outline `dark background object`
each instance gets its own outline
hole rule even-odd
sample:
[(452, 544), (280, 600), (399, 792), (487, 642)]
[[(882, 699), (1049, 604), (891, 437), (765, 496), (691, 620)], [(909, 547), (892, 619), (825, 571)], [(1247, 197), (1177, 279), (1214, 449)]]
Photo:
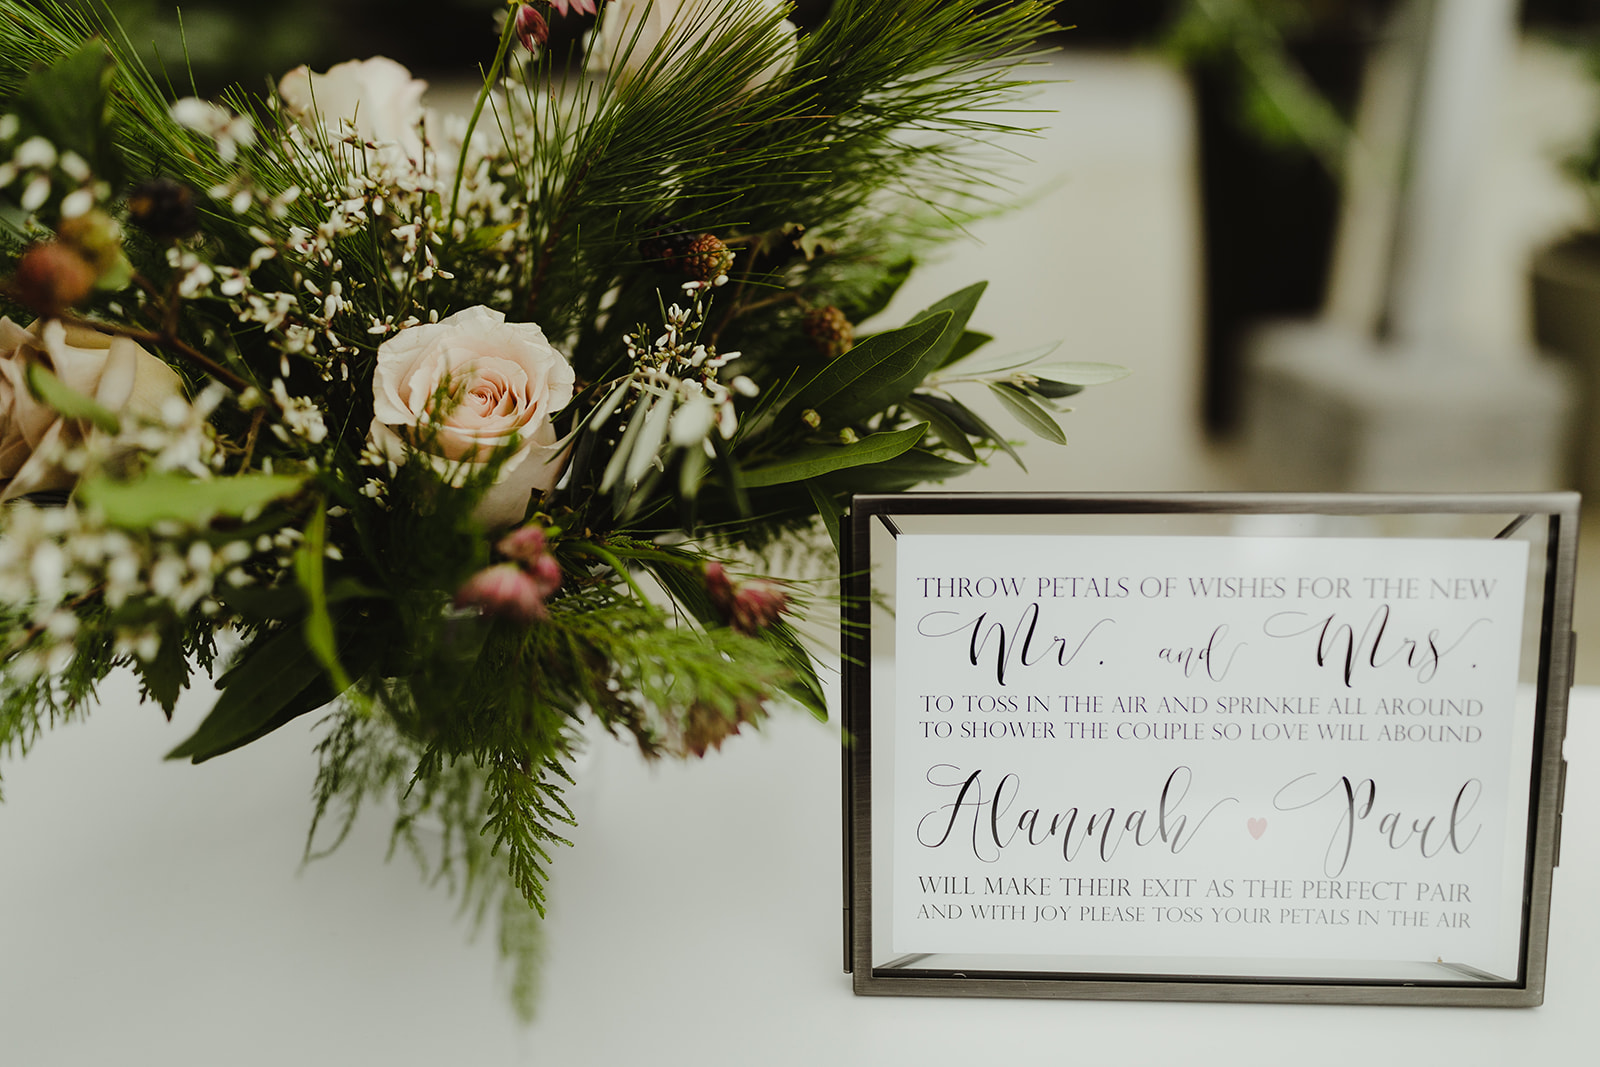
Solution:
[[(1206, 354), (1204, 402), (1206, 425), (1213, 433), (1227, 434), (1236, 428), (1241, 410), (1240, 382), (1243, 372), (1239, 341), (1251, 324), (1262, 319), (1314, 315), (1323, 305), (1341, 202), (1340, 182), (1308, 149), (1268, 142), (1240, 119), (1238, 71), (1221, 62), (1196, 65), (1189, 71), (1196, 96), (1205, 273), (1204, 349)], [(1355, 107), (1369, 43), (1362, 35), (1344, 31), (1295, 43), (1292, 58), (1347, 120)]]

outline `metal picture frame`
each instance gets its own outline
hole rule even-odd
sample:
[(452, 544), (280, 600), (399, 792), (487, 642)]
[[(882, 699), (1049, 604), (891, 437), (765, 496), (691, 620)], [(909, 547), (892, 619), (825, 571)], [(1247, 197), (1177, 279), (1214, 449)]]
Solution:
[[(858, 995), (885, 995), (1527, 1007), (1543, 1002), (1552, 874), (1558, 860), (1566, 767), (1562, 752), (1573, 666), (1572, 612), (1580, 499), (1573, 493), (1473, 494), (993, 494), (909, 493), (857, 496), (841, 528), (843, 686), (844, 966)], [(1284, 961), (1151, 955), (1146, 949), (1078, 956), (995, 947), (950, 951), (894, 942), (898, 888), (891, 886), (894, 807), (907, 788), (889, 760), (905, 712), (897, 710), (894, 560), (921, 533), (980, 539), (1030, 536), (1084, 539), (1061, 542), (1063, 548), (1140, 537), (1139, 550), (1159, 554), (1227, 538), (1303, 538), (1285, 544), (1285, 551), (1320, 554), (1357, 542), (1374, 553), (1417, 551), (1443, 540), (1522, 540), (1529, 544), (1520, 651), (1507, 654), (1518, 669), (1519, 708), (1531, 693), (1532, 711), (1518, 711), (1527, 757), (1526, 776), (1509, 778), (1515, 804), (1506, 809), (1505, 885), (1520, 886), (1520, 903), (1507, 891), (1496, 914), (1508, 931), (1515, 922), (1515, 966), (1488, 971), (1467, 961)], [(982, 541), (952, 540), (956, 548), (982, 547)]]

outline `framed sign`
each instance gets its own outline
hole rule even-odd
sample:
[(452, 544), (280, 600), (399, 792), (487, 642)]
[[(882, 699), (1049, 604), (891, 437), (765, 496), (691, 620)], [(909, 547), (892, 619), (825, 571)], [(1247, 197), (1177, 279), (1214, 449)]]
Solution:
[(846, 960), (857, 993), (1529, 1006), (1542, 1002), (1551, 872), (1558, 858), (1578, 496), (1560, 493), (1468, 496), (911, 494), (855, 498), (844, 548)]

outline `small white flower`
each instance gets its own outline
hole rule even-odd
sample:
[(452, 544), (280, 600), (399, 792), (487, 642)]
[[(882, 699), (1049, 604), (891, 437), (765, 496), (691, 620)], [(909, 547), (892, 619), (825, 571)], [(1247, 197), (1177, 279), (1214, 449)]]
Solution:
[(55, 165), (58, 157), (54, 145), (43, 137), (33, 136), (18, 146), (13, 155), (13, 161), (17, 167), (27, 169), (49, 169)]
[(238, 149), (254, 144), (254, 131), (248, 119), (234, 114), (223, 107), (193, 97), (176, 100), (170, 108), (170, 115), (179, 125), (211, 137), (216, 143), (219, 156), (224, 163), (231, 163), (236, 158)]
[(702, 393), (697, 392), (689, 397), (673, 414), (670, 433), (671, 442), (675, 447), (684, 448), (697, 444), (706, 438), (716, 420), (716, 409), (711, 400)]
[(75, 218), (85, 214), (94, 207), (94, 198), (92, 192), (87, 189), (79, 189), (64, 197), (59, 210), (63, 219)]
[(92, 171), (88, 163), (76, 153), (70, 150), (61, 154), (58, 163), (61, 170), (74, 181), (86, 184), (92, 175)]
[(47, 672), (53, 675), (57, 675), (67, 670), (75, 656), (75, 648), (70, 644), (58, 644), (47, 653), (45, 665)]
[(29, 182), (19, 200), (19, 204), (24, 211), (32, 212), (43, 206), (49, 196), (51, 186), (49, 178), (41, 174), (33, 177)]
[(67, 564), (66, 555), (54, 541), (43, 541), (36, 546), (32, 554), (29, 571), (36, 597), (41, 604), (53, 604), (59, 601), (63, 595)]

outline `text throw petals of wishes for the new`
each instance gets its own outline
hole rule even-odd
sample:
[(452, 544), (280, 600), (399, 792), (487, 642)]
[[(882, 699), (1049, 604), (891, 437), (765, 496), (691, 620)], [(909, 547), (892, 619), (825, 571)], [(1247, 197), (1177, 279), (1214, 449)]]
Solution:
[(893, 744), (893, 950), (903, 952), (1455, 961), (1515, 972), (1533, 698), (1518, 687), (1528, 555), (1525, 542), (1417, 539), (907, 535), (897, 541)]

